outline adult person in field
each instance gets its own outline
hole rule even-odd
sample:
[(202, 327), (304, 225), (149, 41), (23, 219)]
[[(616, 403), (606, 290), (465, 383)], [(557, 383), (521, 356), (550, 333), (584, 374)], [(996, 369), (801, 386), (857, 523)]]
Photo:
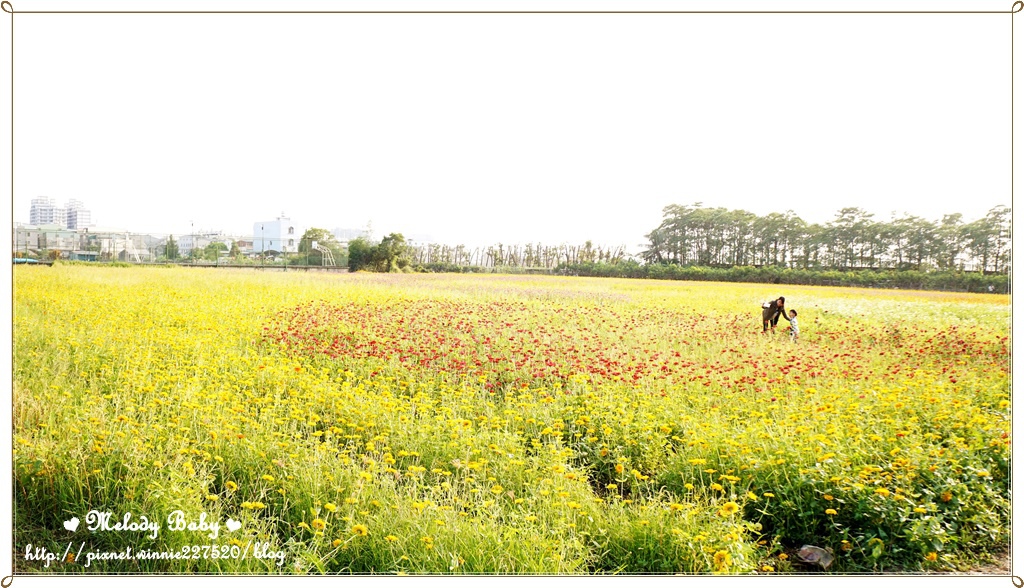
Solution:
[(785, 298), (781, 296), (777, 299), (762, 305), (762, 311), (763, 333), (767, 333), (770, 326), (773, 335), (780, 317), (785, 311), (784, 305), (785, 303)]

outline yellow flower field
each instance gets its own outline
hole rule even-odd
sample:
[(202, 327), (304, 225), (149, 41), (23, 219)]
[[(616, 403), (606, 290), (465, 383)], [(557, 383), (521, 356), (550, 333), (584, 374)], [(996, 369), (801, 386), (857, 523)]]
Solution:
[[(15, 565), (18, 573), (555, 574), (653, 573), (770, 574), (820, 570), (793, 557), (805, 543), (832, 550), (831, 572), (952, 569), (1004, 549), (1009, 538), (1009, 296), (532, 276), (371, 274), (333, 275), (183, 268), (107, 268), (60, 265), (15, 268), (14, 371)], [(783, 295), (799, 313), (801, 338), (761, 335), (760, 302)]]

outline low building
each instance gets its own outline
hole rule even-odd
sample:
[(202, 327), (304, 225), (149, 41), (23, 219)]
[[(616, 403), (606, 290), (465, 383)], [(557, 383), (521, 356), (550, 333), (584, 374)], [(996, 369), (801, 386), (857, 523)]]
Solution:
[(55, 250), (58, 257), (68, 258), (72, 251), (79, 249), (80, 240), (79, 231), (68, 229), (56, 224), (45, 224), (43, 225), (19, 225), (15, 227), (14, 252), (22, 257), (50, 257)]

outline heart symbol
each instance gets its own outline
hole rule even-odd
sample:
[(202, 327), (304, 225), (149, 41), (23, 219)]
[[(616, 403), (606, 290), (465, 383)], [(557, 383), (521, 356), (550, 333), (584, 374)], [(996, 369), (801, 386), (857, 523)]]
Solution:
[[(226, 522), (226, 526), (227, 530), (231, 532), (236, 531), (241, 527), (241, 522), (230, 518), (228, 518)], [(77, 526), (77, 521), (76, 524)]]
[(75, 532), (79, 526), (80, 520), (76, 517), (74, 517), (69, 520), (62, 523), (65, 529), (71, 532)]

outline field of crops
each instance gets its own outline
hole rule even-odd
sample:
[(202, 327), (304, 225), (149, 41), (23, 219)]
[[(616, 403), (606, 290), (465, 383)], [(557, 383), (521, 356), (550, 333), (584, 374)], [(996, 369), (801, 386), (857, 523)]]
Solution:
[[(555, 277), (382, 274), (323, 275), (183, 268), (102, 268), (60, 266), (14, 268), (15, 570), (20, 573), (333, 573), (426, 574), (785, 573), (823, 570), (797, 562), (797, 549), (806, 543), (831, 551), (829, 573), (955, 569), (1007, 549), (1009, 519), (1010, 383), (1009, 296)], [(761, 334), (759, 302), (783, 295), (800, 316), (801, 340)]]

